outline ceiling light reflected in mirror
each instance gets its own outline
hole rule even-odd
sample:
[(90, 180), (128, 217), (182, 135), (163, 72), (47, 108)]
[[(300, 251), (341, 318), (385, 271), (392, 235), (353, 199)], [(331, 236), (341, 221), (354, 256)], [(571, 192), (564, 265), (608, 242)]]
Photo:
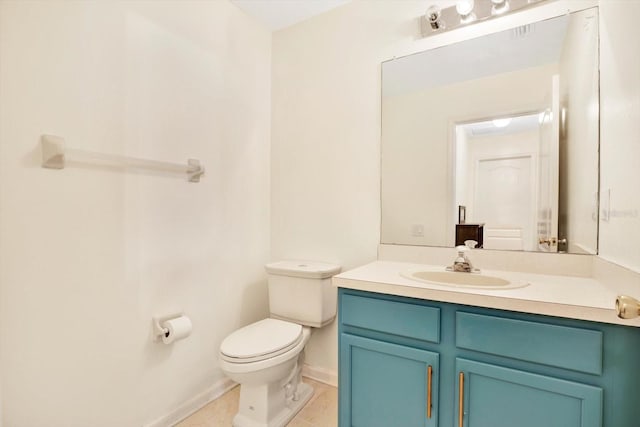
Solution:
[(493, 125), (497, 128), (502, 128), (506, 127), (511, 123), (512, 119), (511, 117), (506, 117), (508, 118), (493, 119), (492, 121)]

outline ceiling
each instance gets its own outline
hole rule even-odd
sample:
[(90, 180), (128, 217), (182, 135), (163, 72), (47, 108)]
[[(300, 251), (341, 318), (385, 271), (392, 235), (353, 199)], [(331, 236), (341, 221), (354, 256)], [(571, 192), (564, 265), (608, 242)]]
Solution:
[(350, 2), (352, 0), (231, 0), (232, 3), (267, 26), (269, 28), (275, 31), (295, 24)]

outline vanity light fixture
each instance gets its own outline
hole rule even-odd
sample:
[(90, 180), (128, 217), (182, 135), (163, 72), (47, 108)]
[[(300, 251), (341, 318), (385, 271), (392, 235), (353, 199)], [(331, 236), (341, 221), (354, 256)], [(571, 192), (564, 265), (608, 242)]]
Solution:
[(551, 0), (458, 0), (454, 6), (448, 7), (443, 9), (435, 4), (429, 7), (424, 15), (420, 18), (422, 35), (424, 37), (451, 30), (474, 23), (498, 17), (538, 5)]
[(509, 11), (510, 6), (508, 0), (491, 0), (492, 4), (492, 15), (501, 15)]

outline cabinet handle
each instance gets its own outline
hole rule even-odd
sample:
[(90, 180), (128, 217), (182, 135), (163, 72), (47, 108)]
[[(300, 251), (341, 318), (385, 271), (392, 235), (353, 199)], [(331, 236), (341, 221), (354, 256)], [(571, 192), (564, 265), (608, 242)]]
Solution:
[(464, 373), (460, 371), (459, 376), (459, 412), (458, 410), (459, 414), (458, 427), (463, 427), (464, 403), (463, 405), (464, 395)]
[(431, 419), (432, 415), (432, 379), (433, 369), (431, 365), (429, 365), (427, 369), (427, 418)]

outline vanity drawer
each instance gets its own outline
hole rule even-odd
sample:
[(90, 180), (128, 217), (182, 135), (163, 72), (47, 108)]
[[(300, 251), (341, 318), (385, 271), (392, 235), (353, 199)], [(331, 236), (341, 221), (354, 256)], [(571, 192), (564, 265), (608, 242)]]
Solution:
[(416, 304), (404, 303), (345, 294), (341, 299), (341, 321), (343, 325), (364, 328), (385, 333), (436, 343), (440, 343), (440, 309)]
[(566, 369), (598, 375), (602, 373), (603, 335), (600, 331), (518, 320), (457, 311), (456, 316), (456, 336), (455, 341), (457, 347)]

